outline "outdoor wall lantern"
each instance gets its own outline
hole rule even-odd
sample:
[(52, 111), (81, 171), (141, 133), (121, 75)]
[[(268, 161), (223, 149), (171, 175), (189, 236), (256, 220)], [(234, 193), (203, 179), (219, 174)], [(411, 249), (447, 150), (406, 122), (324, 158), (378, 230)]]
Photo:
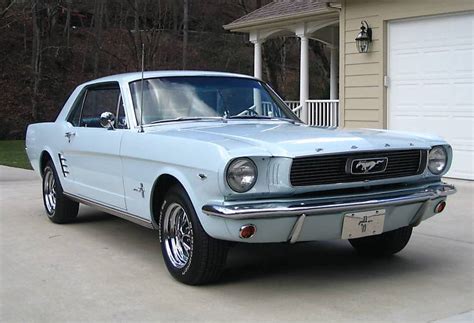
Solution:
[(372, 41), (372, 30), (369, 26), (367, 22), (368, 21), (361, 21), (361, 24), (360, 31), (356, 38), (355, 37), (356, 45), (357, 49), (359, 53), (367, 53), (369, 49), (369, 46)]

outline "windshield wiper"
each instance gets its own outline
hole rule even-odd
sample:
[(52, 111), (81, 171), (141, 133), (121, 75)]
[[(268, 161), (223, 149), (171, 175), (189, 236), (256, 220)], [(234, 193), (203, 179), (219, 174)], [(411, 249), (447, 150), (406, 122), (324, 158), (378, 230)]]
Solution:
[(183, 121), (187, 121), (206, 120), (223, 120), (223, 117), (180, 117), (176, 118), (168, 119), (156, 120), (149, 123), (150, 124), (155, 124), (171, 122)]
[(227, 116), (226, 119), (257, 119), (274, 120), (278, 120), (290, 122), (290, 123), (295, 124), (296, 122), (295, 120), (287, 118), (281, 118), (268, 116), (262, 115), (234, 115), (232, 116)]
[(269, 116), (259, 115), (233, 115), (231, 116), (226, 116), (227, 119), (271, 119), (273, 118)]

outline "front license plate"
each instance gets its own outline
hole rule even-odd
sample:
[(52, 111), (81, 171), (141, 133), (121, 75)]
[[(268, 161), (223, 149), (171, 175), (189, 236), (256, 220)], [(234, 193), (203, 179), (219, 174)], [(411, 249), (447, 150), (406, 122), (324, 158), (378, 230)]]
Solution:
[(378, 210), (349, 213), (344, 215), (341, 239), (351, 239), (380, 234), (383, 232), (385, 212), (385, 209), (380, 209)]

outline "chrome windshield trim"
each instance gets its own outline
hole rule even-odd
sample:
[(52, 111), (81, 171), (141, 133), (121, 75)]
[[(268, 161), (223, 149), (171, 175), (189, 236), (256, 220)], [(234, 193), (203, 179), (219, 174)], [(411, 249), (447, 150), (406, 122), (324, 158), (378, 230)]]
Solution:
[(399, 192), (397, 196), (393, 197), (378, 197), (374, 196), (368, 197), (359, 197), (355, 196), (352, 200), (344, 202), (330, 202), (319, 199), (311, 199), (299, 201), (262, 202), (251, 204), (227, 204), (221, 205), (209, 204), (202, 206), (202, 211), (209, 216), (215, 216), (230, 219), (246, 219), (273, 218), (304, 215), (313, 215), (333, 213), (358, 210), (399, 205), (404, 205), (424, 202), (456, 193), (456, 188), (449, 184), (439, 183), (403, 194)]
[(218, 116), (214, 117), (210, 116), (194, 117), (186, 117), (181, 117), (173, 118), (169, 119), (165, 119), (157, 120), (144, 124), (144, 126), (147, 125), (147, 126), (173, 122), (194, 121), (224, 121), (225, 118), (223, 117)]

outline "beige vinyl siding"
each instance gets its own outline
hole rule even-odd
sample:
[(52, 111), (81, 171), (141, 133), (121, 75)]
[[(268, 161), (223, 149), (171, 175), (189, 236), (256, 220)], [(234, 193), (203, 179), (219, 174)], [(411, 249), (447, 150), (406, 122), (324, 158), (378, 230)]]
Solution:
[[(467, 11), (474, 11), (474, 1), (466, 0), (390, 0), (343, 0), (340, 15), (340, 42), (341, 46), (340, 61), (340, 82), (339, 87), (340, 93), (342, 126), (351, 128), (358, 127), (387, 128), (387, 118), (386, 89), (383, 84), (387, 63), (386, 47), (387, 41), (387, 21), (394, 20)], [(360, 30), (361, 20), (366, 20), (369, 24), (373, 31), (373, 40), (369, 53), (358, 53), (355, 44), (355, 38)]]

